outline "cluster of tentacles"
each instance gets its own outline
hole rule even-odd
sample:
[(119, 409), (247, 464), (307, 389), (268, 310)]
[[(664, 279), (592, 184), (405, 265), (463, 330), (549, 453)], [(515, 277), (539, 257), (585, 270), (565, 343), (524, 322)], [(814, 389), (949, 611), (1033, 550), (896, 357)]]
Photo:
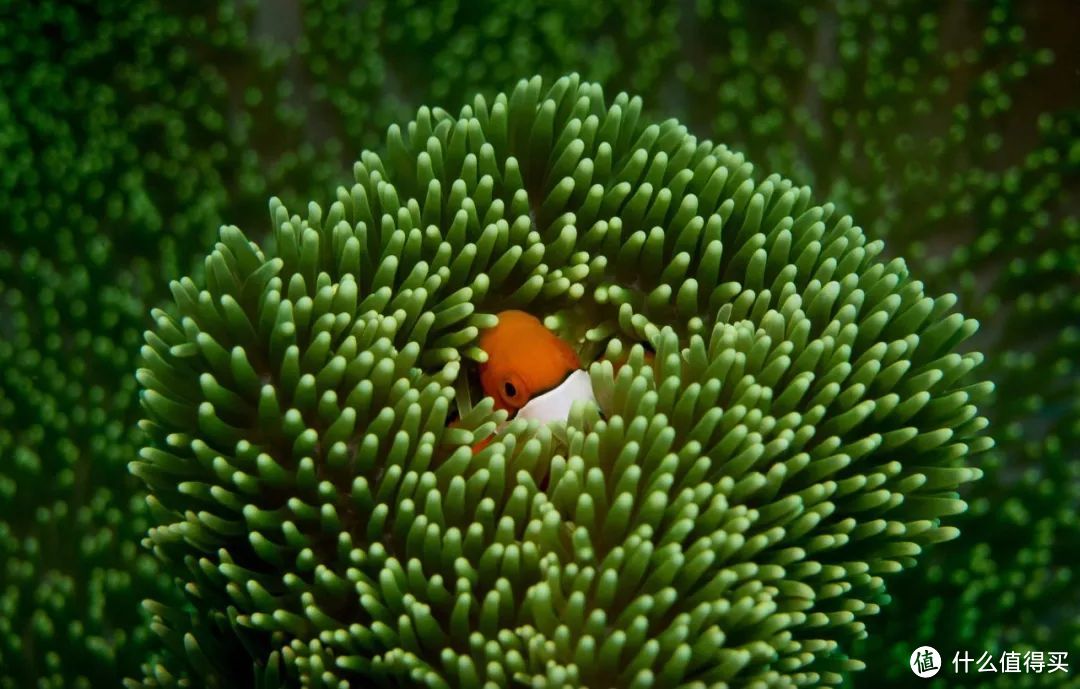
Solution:
[[(981, 474), (967, 459), (990, 445), (975, 404), (991, 387), (968, 376), (982, 357), (955, 351), (977, 325), (952, 310), (954, 296), (928, 297), (901, 260), (878, 261), (882, 244), (781, 176), (756, 177), (744, 156), (690, 135), (675, 119), (653, 124), (640, 116), (642, 100), (621, 94), (608, 105), (599, 87), (572, 76), (543, 89), (538, 77), (491, 101), (478, 97), (457, 116), (424, 107), (406, 128), (391, 127), (382, 152), (363, 152), (354, 179), (325, 209), (312, 202), (302, 218), (272, 200), (273, 241), (258, 243), (228, 226), (205, 264), (203, 285), (186, 278), (172, 284), (175, 308), (155, 312), (139, 375), (151, 444), (131, 469), (148, 483), (156, 519), (146, 541), (183, 584), (195, 614), (157, 607), (159, 631), (200, 681), (215, 687), (254, 670), (261, 687), (299, 678), (306, 685), (469, 687), (643, 687), (810, 686), (839, 683), (844, 671), (861, 667), (848, 648), (886, 597), (887, 576), (914, 565), (922, 548), (958, 534), (941, 520), (965, 509), (954, 490)], [(469, 448), (503, 419), (470, 383), (478, 336), (505, 307), (529, 310), (577, 347), (588, 366), (598, 404), (578, 406), (563, 425), (512, 420), (481, 452)], [(173, 677), (149, 673), (143, 686), (168, 686)], [(237, 671), (233, 649), (250, 655), (251, 664)], [(617, 373), (604, 355), (630, 355)], [(656, 351), (647, 364), (640, 342)]]

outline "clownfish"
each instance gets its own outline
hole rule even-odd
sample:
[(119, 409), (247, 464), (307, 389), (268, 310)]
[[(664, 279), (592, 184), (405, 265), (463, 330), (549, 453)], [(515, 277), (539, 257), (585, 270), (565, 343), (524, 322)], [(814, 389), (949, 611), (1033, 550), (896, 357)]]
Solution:
[[(478, 345), (487, 355), (487, 361), (479, 365), (479, 378), (484, 394), (493, 398), (495, 408), (507, 411), (510, 418), (534, 419), (543, 422), (566, 420), (575, 401), (595, 401), (590, 378), (572, 347), (544, 326), (538, 318), (521, 310), (507, 310), (497, 314), (498, 324), (482, 332)], [(473, 445), (473, 451), (478, 452), (493, 440), (494, 434)], [(613, 362), (615, 373), (627, 362), (628, 354)], [(653, 351), (645, 351), (645, 362), (651, 366), (654, 359)]]
[[(483, 332), (478, 345), (487, 355), (487, 361), (479, 365), (479, 378), (484, 394), (493, 398), (496, 409), (506, 410), (511, 418), (522, 418), (548, 422), (567, 419), (572, 405), (576, 401), (595, 401), (589, 376), (582, 368), (578, 356), (570, 345), (546, 328), (537, 317), (519, 310), (507, 310), (497, 314), (498, 324)], [(475, 452), (489, 442), (490, 437), (473, 446)]]

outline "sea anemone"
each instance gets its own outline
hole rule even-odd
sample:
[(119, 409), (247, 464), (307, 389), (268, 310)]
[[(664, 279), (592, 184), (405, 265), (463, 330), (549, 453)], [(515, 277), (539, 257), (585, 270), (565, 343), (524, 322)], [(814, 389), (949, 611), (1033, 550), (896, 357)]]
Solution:
[[(149, 442), (130, 469), (146, 482), (155, 520), (145, 542), (184, 588), (190, 610), (148, 603), (174, 664), (148, 665), (141, 686), (230, 686), (239, 679), (254, 686), (611, 687), (813, 686), (834, 684), (863, 664), (850, 656), (851, 641), (865, 635), (864, 620), (888, 600), (888, 576), (913, 566), (923, 548), (959, 535), (944, 520), (965, 510), (956, 488), (981, 476), (968, 457), (991, 446), (976, 405), (992, 388), (969, 375), (982, 356), (955, 351), (978, 327), (953, 309), (955, 296), (928, 297), (901, 259), (881, 260), (882, 241), (869, 241), (854, 221), (778, 174), (760, 179), (742, 155), (691, 135), (678, 121), (648, 122), (640, 98), (620, 94), (608, 105), (598, 84), (560, 78), (545, 93), (537, 77), (490, 101), (478, 96), (457, 115), (424, 107), (406, 127), (390, 127), (383, 152), (365, 151), (327, 209), (311, 202), (304, 218), (271, 199), (272, 240), (255, 242), (234, 226), (223, 227), (199, 284), (187, 278), (172, 283), (173, 308), (154, 311), (138, 374)], [(506, 418), (476, 392), (477, 338), (507, 307), (528, 310), (575, 347), (589, 371), (597, 403), (576, 406), (564, 424), (511, 420), (482, 451), (469, 448)]]

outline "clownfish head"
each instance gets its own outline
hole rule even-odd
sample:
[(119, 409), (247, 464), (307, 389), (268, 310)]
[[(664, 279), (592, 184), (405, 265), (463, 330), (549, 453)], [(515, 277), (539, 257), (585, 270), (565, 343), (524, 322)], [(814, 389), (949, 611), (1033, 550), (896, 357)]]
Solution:
[(506, 409), (510, 415), (547, 421), (565, 420), (574, 401), (594, 399), (588, 375), (581, 368), (578, 356), (570, 346), (545, 327), (537, 318), (523, 311), (510, 310), (499, 313), (497, 325), (483, 332), (478, 344), (489, 358), (479, 367), (480, 381), (485, 394), (494, 398), (496, 409)]

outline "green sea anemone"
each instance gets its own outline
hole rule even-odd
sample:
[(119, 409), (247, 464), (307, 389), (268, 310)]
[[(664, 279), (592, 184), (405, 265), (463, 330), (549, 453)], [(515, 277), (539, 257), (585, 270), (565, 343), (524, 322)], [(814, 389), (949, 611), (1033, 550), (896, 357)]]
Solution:
[[(848, 652), (886, 596), (887, 576), (914, 565), (924, 547), (958, 536), (943, 520), (966, 509), (955, 489), (981, 475), (967, 457), (992, 445), (975, 405), (992, 387), (970, 379), (982, 356), (954, 351), (977, 327), (953, 309), (955, 296), (928, 297), (901, 260), (878, 261), (882, 246), (829, 204), (813, 205), (810, 190), (775, 175), (759, 179), (742, 155), (692, 136), (675, 119), (653, 124), (641, 116), (642, 100), (620, 93), (609, 106), (598, 86), (571, 75), (544, 90), (538, 77), (490, 100), (478, 97), (458, 115), (424, 107), (406, 127), (391, 126), (382, 154), (366, 150), (328, 209), (311, 202), (304, 218), (271, 200), (272, 241), (256, 242), (229, 225), (205, 263), (205, 285), (186, 278), (173, 283), (174, 309), (154, 311), (138, 376), (150, 442), (130, 468), (146, 482), (157, 524), (144, 541), (184, 587), (190, 610), (150, 605), (171, 662), (147, 665), (141, 686), (229, 686), (239, 679), (256, 686), (599, 687), (812, 686), (835, 683), (862, 664)], [(577, 405), (565, 423), (512, 422), (476, 454), (469, 447), (504, 418), (474, 392), (473, 363), (483, 359), (476, 337), (510, 307), (530, 310), (577, 348), (590, 374), (598, 404)], [(630, 363), (617, 372), (602, 357), (627, 353)], [(646, 365), (643, 344), (657, 353)]]

